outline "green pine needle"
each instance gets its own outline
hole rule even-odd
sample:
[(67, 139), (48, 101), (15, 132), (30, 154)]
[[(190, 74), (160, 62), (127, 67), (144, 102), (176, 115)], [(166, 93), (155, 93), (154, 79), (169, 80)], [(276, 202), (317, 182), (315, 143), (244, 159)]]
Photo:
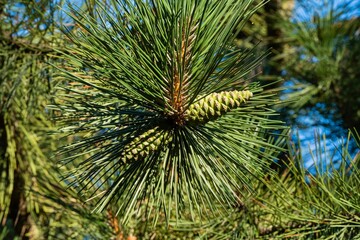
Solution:
[[(240, 189), (251, 189), (249, 175), (259, 177), (269, 170), (268, 166), (273, 160), (272, 149), (277, 152), (281, 149), (268, 142), (268, 130), (281, 128), (281, 122), (268, 119), (274, 112), (269, 108), (276, 103), (273, 93), (267, 93), (247, 79), (253, 68), (260, 64), (261, 57), (254, 57), (254, 50), (234, 50), (232, 43), (237, 33), (257, 8), (253, 8), (253, 1), (210, 1), (206, 0), (164, 1), (112, 1), (105, 7), (99, 0), (96, 16), (92, 17), (72, 8), (70, 14), (81, 28), (78, 32), (65, 31), (73, 44), (62, 54), (67, 66), (60, 66), (59, 86), (60, 92), (55, 108), (59, 110), (58, 121), (63, 123), (62, 133), (73, 136), (74, 142), (59, 151), (68, 156), (63, 158), (63, 163), (77, 166), (67, 176), (73, 186), (83, 185), (81, 192), (85, 198), (98, 200), (96, 211), (103, 211), (111, 203), (117, 203), (119, 214), (123, 214), (125, 221), (130, 217), (132, 210), (140, 204), (148, 206), (149, 211), (158, 214), (164, 213), (167, 219), (180, 216), (185, 209), (191, 209), (191, 216), (203, 218), (220, 208), (226, 208), (241, 198)], [(206, 118), (191, 120), (192, 109), (200, 112)], [(214, 101), (212, 106), (211, 99), (217, 96), (229, 98)], [(195, 105), (209, 101), (208, 107)], [(211, 109), (217, 110), (210, 118)]]

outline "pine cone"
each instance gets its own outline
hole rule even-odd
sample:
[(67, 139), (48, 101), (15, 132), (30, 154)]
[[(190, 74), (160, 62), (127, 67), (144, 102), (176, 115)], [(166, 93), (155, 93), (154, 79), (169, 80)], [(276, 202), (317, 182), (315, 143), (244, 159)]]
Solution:
[(227, 112), (238, 107), (252, 97), (253, 93), (247, 90), (245, 91), (225, 91), (218, 93), (213, 93), (190, 105), (188, 109), (185, 111), (186, 121), (191, 125), (204, 124), (212, 120), (214, 120), (223, 115)]
[(132, 160), (138, 160), (144, 158), (152, 152), (156, 151), (160, 146), (162, 144), (166, 144), (171, 141), (171, 137), (167, 131), (161, 130), (157, 127), (149, 130), (137, 137), (128, 145), (123, 150), (121, 158), (124, 163), (128, 162)]

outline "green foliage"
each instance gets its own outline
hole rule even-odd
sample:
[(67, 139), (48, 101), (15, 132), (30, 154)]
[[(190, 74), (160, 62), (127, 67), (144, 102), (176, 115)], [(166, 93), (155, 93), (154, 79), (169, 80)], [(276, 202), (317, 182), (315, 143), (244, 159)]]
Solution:
[[(359, 40), (358, 32), (360, 28), (360, 22), (359, 17), (349, 18), (349, 12), (360, 4), (353, 1), (346, 1), (339, 7), (335, 6), (335, 1), (330, 0), (325, 2), (319, 9), (314, 11), (310, 21), (305, 19), (297, 19), (293, 22), (285, 20), (282, 25), (286, 35), (289, 40), (287, 49), (283, 55), (287, 77), (296, 79), (297, 84), (293, 87), (294, 91), (288, 95), (288, 99), (293, 100), (291, 107), (297, 110), (305, 106), (313, 105), (319, 102), (327, 103), (330, 107), (333, 103), (338, 107), (345, 121), (347, 127), (357, 127), (360, 119), (358, 108), (360, 101), (358, 97), (360, 93), (359, 88), (355, 87), (358, 81), (359, 71), (357, 64)], [(315, 5), (315, 0), (310, 3)], [(309, 5), (309, 1), (303, 4)], [(311, 13), (312, 11), (304, 6)]]
[[(252, 185), (255, 191), (246, 195), (241, 202), (234, 205), (231, 212), (224, 213), (207, 221), (198, 222), (186, 221), (170, 223), (169, 229), (160, 224), (154, 229), (145, 228), (146, 223), (139, 219), (129, 227), (135, 229), (136, 236), (146, 239), (161, 235), (171, 239), (269, 239), (277, 238), (286, 239), (360, 239), (360, 218), (359, 214), (360, 198), (358, 188), (360, 183), (359, 170), (360, 142), (357, 141), (357, 156), (350, 155), (348, 144), (344, 144), (333, 152), (329, 152), (325, 144), (325, 136), (316, 135), (316, 148), (312, 153), (315, 171), (311, 173), (304, 166), (304, 161), (301, 156), (301, 150), (289, 141), (289, 152), (287, 169), (277, 175), (269, 175), (262, 180), (252, 179)], [(360, 138), (355, 130), (347, 140)], [(335, 154), (342, 157), (336, 162), (334, 158)]]
[[(278, 216), (279, 224), (274, 233), (282, 237), (296, 237), (304, 239), (312, 238), (319, 239), (360, 239), (360, 233), (359, 229), (360, 223), (360, 218), (359, 214), (360, 198), (358, 187), (360, 183), (359, 172), (359, 149), (360, 145), (357, 141), (357, 148), (358, 154), (354, 156), (350, 155), (349, 146), (345, 143), (333, 153), (328, 152), (325, 143), (325, 137), (315, 136), (315, 143), (316, 149), (312, 152), (312, 159), (315, 169), (313, 173), (304, 168), (300, 151), (291, 146), (290, 152), (288, 170), (281, 175), (279, 179), (274, 179), (274, 183), (268, 183), (274, 196), (266, 200), (263, 198), (265, 204), (271, 208), (274, 215)], [(334, 158), (338, 154), (342, 158), (336, 162)], [(348, 143), (352, 135), (349, 134)], [(357, 135), (356, 130), (353, 134)]]
[[(24, 233), (29, 230), (36, 236), (37, 229), (28, 213), (37, 214), (43, 210), (42, 206), (33, 191), (39, 191), (37, 175), (49, 175), (48, 165), (44, 164), (46, 158), (44, 148), (49, 152), (52, 146), (44, 147), (45, 131), (51, 127), (50, 122), (46, 119), (44, 109), (49, 90), (49, 75), (51, 71), (46, 63), (49, 59), (38, 46), (31, 43), (36, 37), (32, 35), (26, 40), (20, 37), (13, 40), (8, 36), (8, 25), (15, 37), (17, 33), (16, 26), (23, 24), (19, 19), (20, 23), (8, 22), (3, 30), (0, 41), (0, 132), (1, 136), (0, 153), (0, 221), (4, 224), (18, 229), (15, 222), (19, 223), (19, 227)], [(9, 4), (5, 10), (9, 10), (13, 5)]]
[[(54, 1), (24, 1), (24, 3), (16, 1), (7, 1), (4, 6), (0, 3), (0, 148), (0, 239), (82, 239), (86, 235), (100, 232), (97, 224), (89, 226), (96, 216), (89, 216), (88, 211), (76, 199), (76, 194), (66, 190), (65, 184), (59, 184), (58, 172), (54, 163), (50, 159), (56, 148), (56, 142), (54, 136), (49, 136), (49, 132), (55, 131), (53, 122), (50, 118), (52, 112), (46, 107), (50, 102), (52, 98), (50, 93), (53, 68), (48, 64), (54, 61), (51, 47), (54, 34), (51, 17), (55, 10)], [(109, 233), (108, 229), (103, 231), (104, 236)], [(43, 25), (50, 22), (51, 26)]]
[[(139, 211), (134, 211), (134, 220), (129, 223), (123, 231), (130, 232), (142, 239), (152, 239), (160, 236), (165, 239), (270, 239), (274, 238), (285, 239), (359, 239), (360, 233), (358, 229), (360, 225), (359, 207), (360, 201), (358, 188), (360, 181), (359, 176), (360, 144), (357, 140), (357, 155), (350, 154), (349, 145), (345, 144), (331, 152), (327, 149), (325, 136), (315, 135), (316, 147), (312, 153), (314, 165), (314, 171), (310, 172), (304, 168), (304, 159), (302, 159), (301, 150), (294, 143), (288, 142), (289, 151), (290, 155), (287, 156), (288, 163), (285, 170), (278, 172), (278, 175), (268, 175), (263, 179), (252, 178), (251, 182), (254, 192), (244, 192), (243, 199), (232, 206), (232, 211), (224, 212), (208, 220), (194, 222), (189, 214), (186, 219), (179, 221), (172, 221), (166, 227), (160, 219), (154, 228), (149, 227), (149, 220), (144, 218), (145, 210), (143, 205)], [(348, 136), (347, 143), (350, 139), (359, 140), (359, 135), (355, 131)], [(285, 143), (279, 139), (272, 144), (281, 145)], [(341, 156), (338, 160), (334, 156)]]
[[(262, 57), (253, 56), (253, 51), (236, 49), (232, 44), (237, 32), (257, 8), (251, 8), (251, 1), (244, 2), (232, 1), (223, 2), (203, 1), (165, 1), (143, 2), (124, 1), (110, 3), (105, 7), (101, 2), (97, 2), (98, 14), (89, 16), (73, 8), (70, 13), (76, 23), (81, 26), (81, 31), (65, 32), (73, 43), (63, 53), (68, 66), (62, 68), (61, 80), (58, 87), (64, 89), (57, 106), (61, 115), (58, 120), (63, 122), (62, 131), (66, 134), (75, 135), (76, 141), (62, 149), (62, 153), (68, 155), (62, 161), (78, 166), (67, 175), (74, 186), (81, 182), (86, 186), (80, 190), (84, 196), (98, 201), (96, 211), (102, 211), (112, 204), (118, 207), (118, 212), (126, 220), (133, 208), (140, 204), (147, 205), (150, 212), (157, 214), (164, 213), (168, 220), (174, 216), (180, 218), (184, 210), (191, 209), (192, 218), (204, 217), (234, 203), (240, 198), (238, 189), (249, 188), (249, 175), (261, 177), (275, 156), (267, 153), (266, 148), (277, 148), (267, 142), (265, 131), (282, 128), (281, 123), (267, 118), (274, 113), (268, 107), (276, 103), (273, 93), (265, 92), (256, 84), (252, 84), (246, 78)], [(217, 112), (210, 118), (211, 111), (214, 107)], [(227, 98), (214, 101), (214, 96)], [(201, 114), (195, 116), (195, 110)], [(86, 155), (86, 161), (80, 158)]]
[[(357, 143), (357, 155), (350, 153), (349, 146), (344, 143), (331, 153), (325, 146), (325, 137), (315, 136), (316, 149), (312, 152), (313, 170), (305, 169), (300, 147), (288, 141), (288, 150), (284, 152), (287, 132), (271, 108), (278, 103), (273, 85), (262, 87), (251, 79), (264, 67), (264, 55), (258, 54), (268, 43), (278, 50), (275, 45), (283, 41), (275, 30), (280, 20), (271, 16), (285, 15), (285, 1), (274, 1), (264, 7), (260, 1), (189, 1), (118, 1), (114, 0), (75, 2), (79, 7), (65, 6), (62, 1), (39, 0), (35, 1), (9, 1), (0, 4), (0, 239), (123, 239), (132, 235), (142, 239), (265, 239), (280, 238), (303, 239), (359, 239), (360, 216), (359, 177), (360, 135), (355, 131), (349, 135), (347, 142), (353, 137)], [(302, 97), (292, 104), (296, 107), (319, 101), (333, 101), (348, 112), (357, 113), (358, 89), (353, 87), (359, 72), (355, 65), (359, 56), (358, 19), (344, 20), (345, 13), (329, 5), (328, 15), (319, 15), (310, 22), (287, 23), (284, 29), (292, 40), (285, 48), (284, 55), (275, 56), (275, 60), (284, 57), (288, 72), (306, 86), (303, 91), (293, 92), (292, 97)], [(69, 11), (67, 16), (57, 8), (57, 4)], [(63, 35), (56, 25), (65, 26)], [(274, 169), (276, 158), (282, 166)], [(258, 49), (253, 47), (264, 38)]]

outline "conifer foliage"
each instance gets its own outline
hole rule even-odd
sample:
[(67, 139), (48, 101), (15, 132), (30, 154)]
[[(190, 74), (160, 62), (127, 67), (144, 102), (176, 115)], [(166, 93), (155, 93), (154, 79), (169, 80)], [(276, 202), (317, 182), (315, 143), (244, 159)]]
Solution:
[[(360, 163), (360, 136), (357, 130), (350, 132), (347, 139), (331, 148), (325, 136), (317, 135), (308, 142), (313, 145), (308, 156), (304, 155), (305, 148), (284, 137), (287, 133), (272, 108), (277, 102), (275, 84), (262, 88), (253, 77), (274, 64), (283, 69), (281, 58), (288, 64), (288, 74), (299, 80), (308, 80), (307, 76), (317, 76), (308, 89), (317, 90), (304, 98), (304, 91), (294, 88), (290, 94), (297, 108), (309, 99), (319, 102), (318, 92), (333, 99), (332, 88), (341, 93), (343, 102), (356, 102), (356, 88), (358, 40), (359, 18), (347, 20), (349, 6), (357, 6), (359, 1), (344, 0), (345, 8), (330, 0), (319, 1), (340, 9), (311, 19), (311, 23), (280, 19), (285, 3), (295, 2), (275, 0), (261, 7), (261, 0), (213, 0), (69, 0), (6, 0), (0, 2), (0, 239), (256, 239), (360, 239)], [(274, 53), (284, 50), (282, 54), (266, 60), (258, 53), (273, 44)], [(288, 33), (294, 37), (292, 44), (280, 46)], [(303, 53), (311, 54), (319, 61), (308, 61)], [(260, 81), (272, 81), (274, 76), (259, 76)], [(324, 93), (315, 85), (330, 86)], [(264, 42), (254, 47), (261, 37)], [(282, 28), (281, 21), (291, 28)], [(355, 103), (348, 108), (357, 110)], [(291, 106), (286, 103), (277, 107)], [(271, 31), (281, 28), (282, 32)], [(314, 2), (297, 0), (304, 3)]]
[(111, 203), (126, 220), (134, 208), (140, 204), (157, 213), (164, 213), (168, 219), (175, 215), (179, 217), (184, 209), (190, 210), (192, 216), (206, 216), (205, 212), (213, 212), (220, 207), (230, 206), (239, 201), (241, 189), (249, 188), (250, 175), (260, 177), (274, 157), (267, 148), (279, 149), (267, 142), (265, 131), (279, 129), (281, 124), (267, 118), (274, 113), (268, 107), (276, 102), (272, 93), (266, 92), (248, 78), (249, 74), (260, 62), (262, 56), (255, 56), (254, 51), (236, 49), (232, 42), (242, 27), (257, 8), (252, 1), (211, 1), (207, 0), (131, 1), (120, 1), (98, 2), (95, 11), (91, 14), (83, 13), (80, 9), (72, 8), (69, 13), (80, 28), (79, 32), (64, 30), (73, 44), (62, 51), (67, 66), (61, 68), (58, 86), (64, 94), (59, 95), (55, 108), (59, 110), (58, 120), (63, 122), (62, 133), (73, 136), (74, 141), (62, 149), (64, 163), (75, 167), (66, 177), (74, 187), (85, 186), (78, 190), (88, 199), (97, 201), (96, 211), (102, 211)]

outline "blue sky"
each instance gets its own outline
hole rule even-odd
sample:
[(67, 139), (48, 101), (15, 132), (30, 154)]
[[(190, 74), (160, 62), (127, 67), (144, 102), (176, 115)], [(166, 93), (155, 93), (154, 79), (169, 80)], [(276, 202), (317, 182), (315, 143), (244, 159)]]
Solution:
[(346, 12), (345, 10), (344, 17), (347, 18), (351, 18), (355, 16), (359, 16), (360, 14), (360, 0), (297, 0), (296, 3), (294, 11), (294, 17), (295, 19), (299, 17), (303, 20), (310, 19), (314, 12), (322, 13), (324, 14), (330, 8), (332, 4), (336, 8), (340, 8), (345, 5), (347, 5)]

